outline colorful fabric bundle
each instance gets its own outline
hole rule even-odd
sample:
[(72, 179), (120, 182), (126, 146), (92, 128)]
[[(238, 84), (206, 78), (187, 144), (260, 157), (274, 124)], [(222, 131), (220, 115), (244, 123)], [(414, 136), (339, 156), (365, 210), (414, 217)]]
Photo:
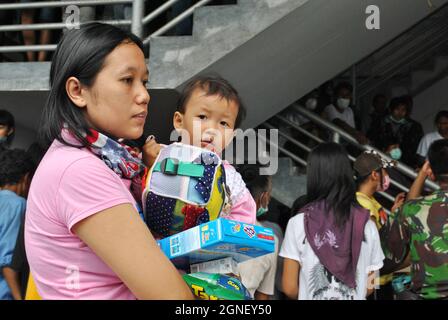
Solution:
[(183, 278), (192, 291), (195, 296), (202, 300), (251, 300), (249, 292), (238, 279), (227, 275), (203, 273), (196, 273), (183, 275)]
[(225, 172), (220, 156), (210, 151), (192, 146), (179, 143), (174, 143), (162, 149), (153, 166), (149, 171), (145, 183), (142, 201), (146, 218), (147, 225), (156, 237), (164, 238), (206, 222), (217, 219), (222, 213), (230, 210), (230, 197), (225, 181)]
[(137, 177), (143, 171), (145, 167), (143, 163), (136, 154), (134, 154), (131, 148), (104, 135), (95, 130), (90, 129), (90, 134), (86, 136), (87, 141), (92, 144), (90, 145), (89, 150), (96, 155), (112, 170), (120, 177), (131, 180)]

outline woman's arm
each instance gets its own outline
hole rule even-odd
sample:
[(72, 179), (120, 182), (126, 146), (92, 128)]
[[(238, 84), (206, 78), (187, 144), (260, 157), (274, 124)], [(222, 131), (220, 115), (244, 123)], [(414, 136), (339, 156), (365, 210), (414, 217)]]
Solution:
[(300, 265), (298, 261), (286, 258), (284, 258), (282, 284), (283, 291), (286, 296), (291, 299), (296, 300), (298, 299), (299, 285), (299, 281)]
[(93, 250), (118, 276), (138, 299), (193, 299), (193, 295), (177, 270), (159, 248), (149, 230), (131, 204), (122, 204), (96, 213), (74, 225), (73, 232)]

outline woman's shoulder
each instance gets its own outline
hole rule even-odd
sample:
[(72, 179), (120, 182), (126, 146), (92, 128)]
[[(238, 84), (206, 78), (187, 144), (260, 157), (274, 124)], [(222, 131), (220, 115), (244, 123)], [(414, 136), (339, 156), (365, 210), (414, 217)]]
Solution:
[(84, 148), (80, 148), (68, 146), (56, 141), (55, 141), (50, 147), (40, 163), (36, 173), (36, 177), (46, 177), (44, 179), (59, 178), (68, 173), (72, 172), (77, 175), (79, 175), (86, 171), (99, 170), (100, 172), (104, 170), (107, 171), (107, 166), (96, 156)]
[(301, 211), (300, 210), (297, 214), (290, 218), (288, 222), (288, 226), (290, 226), (297, 230), (298, 228), (299, 230), (304, 228), (304, 213)]

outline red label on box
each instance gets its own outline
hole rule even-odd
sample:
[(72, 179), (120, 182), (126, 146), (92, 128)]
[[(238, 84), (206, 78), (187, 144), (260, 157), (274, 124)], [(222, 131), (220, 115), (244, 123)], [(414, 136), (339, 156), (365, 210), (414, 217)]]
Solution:
[(258, 234), (257, 237), (263, 239), (274, 241), (274, 237), (272, 236), (265, 235), (261, 234)]

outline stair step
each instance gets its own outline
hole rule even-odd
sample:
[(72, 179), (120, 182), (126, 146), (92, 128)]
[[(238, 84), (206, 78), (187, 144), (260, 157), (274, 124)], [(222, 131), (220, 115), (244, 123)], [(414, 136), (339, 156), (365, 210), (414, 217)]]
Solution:
[(242, 9), (239, 5), (228, 5), (224, 6), (207, 6), (196, 9), (194, 13), (193, 30), (193, 36), (198, 39), (207, 39), (212, 38), (221, 33), (234, 29), (234, 31), (239, 31), (243, 24), (240, 20), (228, 19), (231, 17), (240, 16)]
[[(151, 83), (160, 83), (163, 81), (159, 78), (168, 79), (167, 87), (171, 88), (175, 88), (179, 85), (177, 79), (184, 78), (184, 73), (189, 70), (184, 65), (189, 61), (191, 61), (191, 55), (193, 55), (197, 46), (196, 42), (192, 36), (169, 36), (165, 37), (156, 37), (151, 40), (151, 44), (149, 64)], [(166, 68), (168, 64), (170, 68)]]

